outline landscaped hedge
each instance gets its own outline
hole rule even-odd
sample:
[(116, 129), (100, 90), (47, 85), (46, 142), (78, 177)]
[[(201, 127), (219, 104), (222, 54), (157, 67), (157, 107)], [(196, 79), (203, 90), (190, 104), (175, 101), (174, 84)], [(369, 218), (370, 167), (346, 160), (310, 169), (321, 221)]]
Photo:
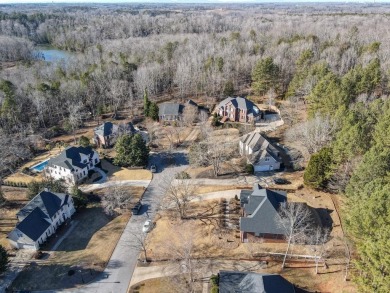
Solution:
[(20, 182), (8, 181), (3, 181), (3, 185), (7, 186), (16, 187), (20, 187), (27, 188), (28, 186), (28, 184), (24, 182)]

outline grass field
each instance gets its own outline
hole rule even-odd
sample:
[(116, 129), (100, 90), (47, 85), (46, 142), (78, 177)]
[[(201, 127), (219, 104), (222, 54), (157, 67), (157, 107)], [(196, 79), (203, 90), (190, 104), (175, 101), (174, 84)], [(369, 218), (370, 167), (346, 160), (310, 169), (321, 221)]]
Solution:
[(103, 170), (107, 171), (107, 175), (109, 179), (113, 181), (128, 180), (151, 180), (152, 178), (152, 174), (149, 170), (143, 169), (135, 169), (133, 170), (125, 168), (112, 165), (111, 163), (106, 160), (102, 160), (101, 162)]

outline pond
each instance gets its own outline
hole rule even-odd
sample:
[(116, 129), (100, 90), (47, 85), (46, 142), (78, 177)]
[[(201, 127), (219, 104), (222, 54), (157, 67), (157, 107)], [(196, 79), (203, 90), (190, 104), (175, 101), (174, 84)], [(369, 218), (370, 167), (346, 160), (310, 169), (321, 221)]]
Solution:
[(74, 55), (75, 54), (67, 51), (61, 50), (48, 46), (37, 46), (35, 52), (34, 50), (34, 55), (35, 53), (37, 59), (43, 60), (49, 62), (67, 61), (70, 57)]

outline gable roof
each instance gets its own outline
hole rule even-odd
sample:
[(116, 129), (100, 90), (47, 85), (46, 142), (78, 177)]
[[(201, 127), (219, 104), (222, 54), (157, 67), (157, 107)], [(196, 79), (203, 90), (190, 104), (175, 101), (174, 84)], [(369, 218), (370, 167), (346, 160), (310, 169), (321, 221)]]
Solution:
[(282, 160), (278, 156), (279, 151), (262, 135), (258, 132), (254, 131), (240, 137), (240, 141), (245, 145), (243, 147), (248, 146), (254, 151), (249, 159), (250, 163), (254, 164), (260, 159), (267, 157), (272, 157), (276, 162), (280, 162)]
[(136, 131), (132, 123), (130, 122), (126, 123), (122, 123), (118, 125), (114, 124), (111, 122), (105, 122), (97, 127), (96, 127), (94, 131), (96, 135), (105, 136), (103, 137), (108, 136), (114, 134), (119, 131), (124, 132), (130, 132), (132, 133)]
[(76, 166), (82, 169), (83, 168), (89, 163), (83, 163), (81, 162), (81, 158), (80, 154), (84, 154), (90, 158), (93, 156), (94, 152), (92, 148), (90, 147), (86, 147), (78, 146), (80, 147), (69, 146), (57, 156), (53, 158), (51, 158), (48, 162), (48, 166), (52, 166), (54, 165), (62, 167), (71, 170)]
[(159, 105), (159, 116), (168, 115), (173, 115), (177, 116), (181, 114), (182, 114), (184, 107), (183, 105), (176, 103), (164, 103)]
[(278, 215), (278, 211), (280, 204), (287, 201), (286, 192), (280, 191), (274, 191), (267, 189), (262, 189), (259, 185), (255, 184), (253, 191), (249, 196), (247, 194), (240, 198), (241, 204), (247, 216), (245, 217), (240, 217), (240, 230), (246, 232), (269, 234), (275, 234), (284, 235), (285, 233), (284, 229), (277, 224), (276, 219)]
[(103, 136), (108, 136), (112, 134), (113, 132), (114, 124), (111, 122), (104, 122), (104, 123), (100, 125), (94, 130), (95, 134)]
[(36, 207), (31, 211), (27, 217), (22, 220), (18, 225), (17, 223), (16, 229), (17, 229), (34, 241), (38, 240), (43, 233), (50, 227), (50, 220), (44, 212), (38, 207)]
[(38, 208), (46, 215), (51, 218), (58, 210), (60, 210), (63, 205), (67, 204), (69, 197), (69, 195), (61, 193), (55, 193), (48, 191), (43, 191), (38, 194), (27, 204), (16, 214), (19, 217), (27, 217), (34, 209)]
[(256, 117), (261, 115), (260, 110), (253, 102), (247, 99), (242, 97), (238, 97), (234, 98), (232, 97), (228, 97), (219, 103), (217, 109), (224, 107), (230, 102), (235, 108), (239, 108), (241, 110), (245, 110), (247, 115)]
[(266, 274), (262, 274), (250, 272), (228, 271), (220, 271), (219, 276), (219, 293), (234, 293), (238, 292), (253, 293), (294, 293), (295, 291), (294, 286), (280, 275)]

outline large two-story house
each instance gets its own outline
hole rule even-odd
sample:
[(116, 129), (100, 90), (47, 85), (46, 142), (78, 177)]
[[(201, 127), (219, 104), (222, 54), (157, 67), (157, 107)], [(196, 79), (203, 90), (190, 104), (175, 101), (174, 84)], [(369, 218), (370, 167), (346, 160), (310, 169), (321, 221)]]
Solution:
[(277, 221), (277, 217), (279, 216), (278, 211), (282, 203), (287, 202), (286, 192), (282, 191), (277, 191), (266, 189), (262, 189), (258, 184), (254, 184), (253, 190), (242, 190), (240, 196), (240, 201), (242, 209), (242, 216), (239, 221), (241, 237), (241, 242), (252, 242), (265, 241), (272, 242), (285, 241), (284, 238), (286, 233), (285, 229), (280, 226)]
[(90, 147), (80, 147), (69, 146), (57, 156), (49, 160), (47, 165), (45, 169), (45, 175), (54, 179), (58, 180), (62, 179), (67, 184), (75, 184), (81, 181), (88, 176), (88, 171), (94, 168), (96, 164), (100, 162), (98, 153)]
[(269, 171), (276, 170), (280, 169), (281, 165), (281, 160), (279, 152), (276, 147), (271, 144), (267, 139), (258, 132), (252, 132), (240, 137), (239, 146), (240, 154), (247, 157), (248, 163), (253, 165), (255, 172), (264, 171)]
[(73, 200), (70, 195), (61, 193), (56, 193), (45, 190), (36, 195), (32, 200), (17, 213), (18, 225), (11, 231), (7, 237), (12, 247), (19, 249), (27, 249), (38, 250), (41, 244), (45, 242), (49, 236), (53, 234), (59, 226), (72, 216), (75, 212)]
[(254, 123), (262, 118), (262, 111), (251, 101), (245, 98), (241, 97), (228, 97), (219, 103), (217, 107), (216, 106), (216, 111), (218, 115), (223, 117), (221, 121), (227, 121), (247, 123)]
[(105, 122), (94, 129), (94, 140), (95, 144), (99, 147), (107, 148), (112, 147), (115, 143), (118, 137), (127, 134), (132, 134), (137, 132), (132, 123), (131, 122), (119, 124), (115, 124), (111, 122)]

